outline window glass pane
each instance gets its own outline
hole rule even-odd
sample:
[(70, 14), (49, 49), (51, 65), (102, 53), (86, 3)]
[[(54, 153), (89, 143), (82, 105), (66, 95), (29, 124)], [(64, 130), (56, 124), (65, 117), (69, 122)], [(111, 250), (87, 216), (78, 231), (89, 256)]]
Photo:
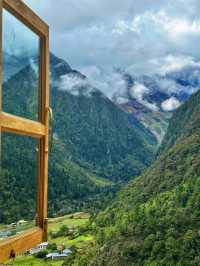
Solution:
[(35, 226), (36, 210), (36, 191), (37, 185), (38, 145), (38, 141), (31, 138), (8, 133), (1, 132), (1, 154), (0, 183), (0, 241), (10, 236), (22, 233), (27, 229)]
[(38, 110), (39, 104), (38, 100), (39, 96), (39, 37), (27, 27), (7, 11), (3, 10), (3, 111), (19, 116), (21, 116), (33, 120), (38, 120)]

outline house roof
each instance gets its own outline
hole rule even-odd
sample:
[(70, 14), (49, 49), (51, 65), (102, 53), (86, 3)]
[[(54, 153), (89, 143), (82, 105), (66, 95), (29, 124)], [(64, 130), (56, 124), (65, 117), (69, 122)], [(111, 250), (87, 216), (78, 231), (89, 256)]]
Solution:
[(47, 246), (48, 244), (48, 242), (44, 242), (42, 243), (41, 243), (37, 246)]
[(46, 255), (46, 258), (59, 257), (66, 257), (69, 256), (65, 253), (59, 254), (61, 253), (50, 253)]

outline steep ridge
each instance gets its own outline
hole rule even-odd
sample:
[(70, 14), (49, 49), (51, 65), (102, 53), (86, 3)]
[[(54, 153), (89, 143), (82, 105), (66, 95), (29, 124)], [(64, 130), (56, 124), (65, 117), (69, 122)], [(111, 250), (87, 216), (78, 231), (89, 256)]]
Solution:
[[(135, 119), (121, 111), (119, 108), (97, 89), (92, 87), (85, 76), (76, 71), (64, 68), (65, 63), (63, 61), (55, 64), (53, 60), (59, 60), (52, 57), (52, 77), (54, 82), (52, 82), (52, 104), (55, 115), (55, 134), (67, 145), (69, 157), (85, 167), (88, 167), (97, 174), (113, 180), (124, 182), (129, 179), (132, 175), (136, 175), (148, 165), (151, 163), (153, 152), (156, 146), (156, 139), (144, 126)], [(126, 174), (123, 170), (127, 169)]]
[(200, 246), (200, 236), (199, 232), (200, 220), (200, 168), (199, 164), (200, 158), (200, 122), (199, 117), (200, 101), (200, 92), (197, 92), (181, 107), (174, 114), (164, 141), (162, 151), (159, 157), (156, 161), (144, 174), (133, 181), (124, 189), (120, 192), (114, 202), (104, 211), (97, 216), (92, 224), (96, 237), (97, 243), (95, 249), (85, 257), (78, 258), (76, 265), (97, 265), (122, 266), (126, 265), (151, 266), (191, 266), (200, 264), (199, 252)]

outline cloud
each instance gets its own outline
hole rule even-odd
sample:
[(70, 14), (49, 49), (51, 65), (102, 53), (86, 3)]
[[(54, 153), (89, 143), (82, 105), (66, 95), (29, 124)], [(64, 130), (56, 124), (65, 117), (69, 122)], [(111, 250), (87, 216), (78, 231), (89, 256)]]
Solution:
[[(51, 49), (55, 54), (64, 59), (74, 68), (79, 70), (88, 77), (90, 84), (100, 90), (111, 99), (121, 102), (126, 102), (129, 96), (127, 90), (126, 84), (121, 74), (112, 69), (119, 67), (135, 77), (146, 75), (154, 77), (154, 85), (160, 88), (161, 91), (165, 92), (169, 95), (182, 92), (195, 91), (197, 87), (192, 80), (193, 79), (198, 82), (199, 72), (188, 74), (185, 70), (189, 67), (200, 68), (200, 51), (198, 45), (200, 38), (200, 20), (199, 16), (200, 4), (200, 0), (135, 0), (126, 0), (122, 1), (110, 0), (57, 0), (55, 6), (55, 1), (51, 0), (25, 0), (50, 26), (50, 39)], [(153, 103), (147, 101), (147, 96), (151, 88), (145, 87), (139, 79), (138, 81), (131, 89), (132, 97), (134, 97), (148, 108), (156, 111), (158, 107)], [(68, 77), (63, 77), (60, 87), (77, 93), (77, 83), (81, 82)], [(188, 86), (183, 86), (177, 82), (178, 71), (182, 71), (185, 76), (180, 77), (184, 80), (186, 76), (192, 83)], [(174, 98), (168, 98), (169, 101), (163, 102), (163, 108), (171, 108), (176, 105), (178, 100)]]
[(61, 76), (59, 81), (57, 85), (58, 89), (62, 91), (66, 91), (73, 95), (78, 96), (78, 95), (83, 94), (86, 96), (90, 96), (93, 89), (89, 83), (87, 79), (84, 79), (77, 76), (73, 74), (67, 74)]
[(179, 71), (186, 67), (200, 67), (200, 61), (195, 61), (194, 57), (190, 56), (176, 55), (169, 55), (162, 59), (161, 67), (159, 71), (156, 71), (160, 74), (164, 75), (171, 72), (178, 71)]
[(200, 67), (200, 61), (193, 56), (184, 55), (180, 54), (177, 51), (177, 54), (168, 54), (164, 56), (152, 58), (150, 58), (145, 61), (138, 62), (127, 67), (127, 72), (129, 72), (135, 75), (153, 75), (157, 74), (163, 76), (170, 73), (183, 70), (184, 68), (191, 67)]
[(33, 0), (26, 0), (50, 25), (51, 35), (51, 48), (55, 54), (65, 59), (74, 67), (80, 69), (87, 66), (94, 65), (105, 69), (109, 69), (114, 66), (118, 66), (136, 71), (146, 72), (151, 70), (154, 62), (161, 63), (157, 69), (162, 66), (162, 58), (166, 58), (169, 55), (177, 56), (177, 55), (194, 57), (196, 59), (200, 58), (200, 53), (198, 47), (193, 44), (199, 42), (200, 34), (200, 23), (198, 9), (200, 6), (199, 0), (140, 0), (135, 1), (129, 0), (122, 1), (110, 0), (58, 0), (55, 5), (54, 0), (43, 0), (38, 4)]
[(34, 58), (30, 58), (29, 63), (32, 69), (33, 70), (36, 77), (39, 77), (39, 67), (38, 63), (37, 63), (32, 59)]
[(102, 91), (108, 98), (112, 100), (114, 98), (116, 99), (121, 97), (123, 98), (127, 98), (127, 88), (126, 83), (121, 73), (118, 72), (112, 69), (107, 69), (105, 72), (103, 69), (99, 68), (96, 66), (92, 65), (81, 69), (81, 72), (87, 76), (91, 84), (95, 87)]
[[(160, 0), (147, 0), (137, 1), (133, 2), (132, 0), (119, 1), (113, 0), (58, 0), (56, 6), (54, 0), (40, 0), (39, 4), (36, 3), (39, 1), (33, 0), (24, 0), (30, 6), (44, 18), (48, 21), (48, 23), (52, 26), (53, 30), (56, 29), (56, 31), (63, 31), (71, 29), (90, 26), (96, 24), (100, 22), (107, 23), (112, 20), (116, 20), (121, 17), (125, 18), (133, 16), (138, 12), (142, 12), (147, 8), (144, 6), (148, 5), (148, 10), (158, 10), (161, 6)], [(167, 3), (167, 0), (163, 0), (164, 3)], [(59, 16), (56, 15), (59, 14)]]
[(125, 104), (129, 102), (129, 99), (125, 97), (121, 96), (119, 97), (117, 97), (115, 101), (115, 103), (120, 104), (118, 105), (122, 105)]
[(170, 95), (173, 93), (179, 93), (184, 90), (184, 87), (179, 84), (174, 80), (169, 78), (164, 77), (160, 77), (155, 80), (156, 83), (159, 88), (159, 90)]
[(162, 102), (161, 106), (164, 111), (172, 111), (178, 108), (181, 104), (178, 99), (177, 99), (174, 97), (170, 97), (170, 98), (166, 100), (163, 102)]
[(144, 96), (149, 94), (150, 90), (142, 84), (136, 82), (134, 86), (130, 89), (130, 93), (131, 97), (135, 99), (140, 103), (145, 106), (149, 109), (153, 111), (158, 111), (158, 109), (159, 109), (155, 103), (151, 103), (147, 101), (144, 97)]

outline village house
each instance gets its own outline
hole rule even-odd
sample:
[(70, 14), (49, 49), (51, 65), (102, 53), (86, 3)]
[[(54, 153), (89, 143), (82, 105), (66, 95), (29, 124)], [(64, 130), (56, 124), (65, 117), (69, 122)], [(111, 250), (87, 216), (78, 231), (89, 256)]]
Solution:
[(60, 260), (64, 259), (70, 255), (71, 254), (71, 250), (67, 249), (65, 249), (65, 251), (64, 249), (62, 253), (60, 253), (56, 252), (47, 254), (46, 257), (47, 259), (52, 260)]
[(29, 254), (32, 255), (33, 255), (39, 252), (39, 251), (47, 249), (48, 245), (48, 242), (44, 242), (40, 244), (33, 248), (29, 250)]
[(17, 226), (21, 226), (27, 224), (28, 222), (24, 220), (20, 220), (17, 222)]

